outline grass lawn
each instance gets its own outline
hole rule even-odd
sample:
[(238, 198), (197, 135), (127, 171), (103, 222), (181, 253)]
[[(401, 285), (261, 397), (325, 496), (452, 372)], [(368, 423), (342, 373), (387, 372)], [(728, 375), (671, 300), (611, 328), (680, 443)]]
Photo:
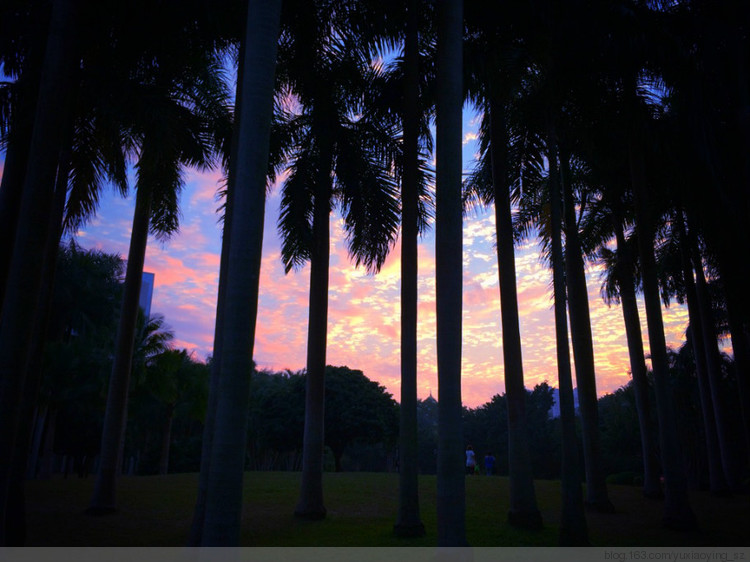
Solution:
[[(248, 472), (245, 477), (242, 546), (436, 546), (436, 477), (420, 476), (420, 504), (427, 535), (416, 539), (397, 539), (392, 533), (397, 507), (398, 475), (385, 473), (325, 473), (324, 490), (328, 515), (324, 521), (297, 520), (292, 514), (298, 497), (300, 474), (291, 472)], [(69, 478), (27, 482), (28, 546), (184, 546), (189, 529), (197, 486), (197, 473), (164, 476), (123, 477), (118, 481), (118, 513), (97, 517), (83, 514), (92, 493), (94, 479)], [(644, 499), (638, 487), (609, 486), (610, 497), (618, 511), (613, 514), (586, 513), (592, 546), (748, 546), (750, 542), (747, 526), (750, 498), (746, 495), (724, 498), (713, 497), (708, 492), (691, 492), (691, 503), (700, 524), (700, 531), (687, 533), (664, 530), (661, 525), (662, 502)], [(541, 531), (522, 531), (509, 527), (505, 521), (508, 509), (508, 479), (500, 477), (471, 476), (466, 479), (467, 514), (466, 525), (468, 542), (475, 547), (508, 546), (556, 546), (560, 509), (560, 485), (558, 481), (536, 481), (536, 490), (545, 525)]]

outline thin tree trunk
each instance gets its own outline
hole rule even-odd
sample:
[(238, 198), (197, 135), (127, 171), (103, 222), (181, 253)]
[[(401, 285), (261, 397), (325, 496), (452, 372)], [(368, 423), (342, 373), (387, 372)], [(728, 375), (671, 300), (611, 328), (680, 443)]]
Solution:
[(562, 473), (561, 477), (562, 497), (562, 508), (559, 541), (560, 546), (583, 546), (589, 544), (587, 526), (584, 508), (575, 424), (575, 410), (569, 349), (566, 307), (565, 267), (562, 245), (562, 205), (559, 174), (557, 166), (557, 144), (553, 127), (551, 123), (548, 140), (549, 181), (555, 319), (556, 343), (558, 371), (560, 415), (562, 430)]
[(635, 198), (637, 222), (636, 226), (649, 340), (659, 423), (659, 436), (665, 487), (665, 498), (663, 522), (666, 527), (677, 529), (694, 529), (697, 525), (687, 494), (687, 484), (682, 455), (678, 439), (673, 403), (668, 381), (669, 370), (654, 252), (654, 230), (648, 213), (647, 190), (644, 158), (631, 135), (629, 150), (630, 171)]
[(237, 105), (241, 106), (237, 152), (233, 157), (236, 162), (236, 179), (228, 184), (234, 187), (226, 287), (226, 295), (223, 317), (219, 388), (208, 478), (201, 545), (206, 546), (238, 546), (240, 541), (243, 477), (247, 431), (247, 412), (257, 312), (264, 219), (266, 181), (270, 132), (273, 107), (273, 90), (281, 7), (281, 0), (249, 0), (242, 75), (242, 96)]
[(437, 365), (439, 390), (438, 411), (437, 508), (438, 545), (444, 547), (466, 546), (465, 521), (465, 483), (461, 388), (462, 302), (462, 217), (461, 188), (462, 156), (462, 110), (463, 4), (461, 0), (444, 0), (438, 3), (437, 28), (437, 88), (436, 121), (436, 220), (435, 224), (436, 274)]
[(625, 239), (621, 219), (614, 217), (614, 223), (617, 245), (617, 270), (619, 291), (626, 333), (631, 371), (640, 430), (644, 471), (644, 483), (643, 492), (645, 497), (653, 499), (663, 498), (659, 475), (657, 453), (653, 435), (649, 402), (649, 393), (641, 326), (636, 297), (632, 255)]
[(542, 517), (537, 505), (532, 472), (526, 416), (526, 394), (523, 369), (518, 305), (510, 196), (507, 180), (507, 152), (508, 140), (502, 106), (494, 100), (490, 100), (490, 125), (492, 172), (494, 192), (498, 270), (501, 306), (502, 338), (505, 383), (508, 412), (508, 454), (510, 495), (509, 524), (519, 527), (537, 529), (542, 527)]
[(148, 237), (152, 196), (150, 186), (141, 185), (136, 191), (136, 200), (126, 272), (125, 282), (116, 342), (115, 355), (109, 383), (100, 450), (100, 466), (97, 475), (93, 494), (87, 513), (95, 515), (110, 513), (116, 510), (116, 481), (123, 461), (122, 454), (127, 418), (129, 388), (143, 271)]
[(0, 464), (0, 547), (6, 544), (5, 529), (6, 510), (9, 491), (11, 460), (15, 446), (24, 387), (27, 361), (41, 287), (48, 228), (38, 226), (49, 224), (53, 206), (56, 173), (66, 116), (72, 109), (71, 91), (76, 75), (76, 44), (77, 0), (57, 0), (53, 5), (53, 9), (29, 154), (34, 155), (27, 167), (10, 269), (4, 296), (0, 326), (0, 457), (7, 460)]
[[(323, 499), (322, 473), (325, 441), (324, 436), (325, 376), (327, 337), (328, 299), (330, 246), (330, 235), (331, 183), (330, 176), (327, 172), (321, 174), (315, 195), (312, 233), (313, 243), (311, 254), (308, 335), (307, 348), (305, 406), (305, 418), (303, 440), (303, 461), (300, 494), (299, 500), (294, 512), (297, 517), (316, 520), (325, 518), (326, 510)], [(323, 161), (327, 162), (331, 159), (324, 156)]]
[(561, 151), (562, 181), (565, 242), (565, 266), (569, 316), (581, 421), (586, 483), (586, 504), (597, 512), (612, 513), (615, 509), (608, 496), (604, 472), (602, 466), (593, 342), (584, 262), (580, 243), (570, 176), (568, 156)]
[(731, 438), (726, 404), (721, 385), (721, 360), (716, 333), (716, 325), (707, 284), (703, 270), (702, 261), (695, 245), (690, 243), (692, 251), (692, 261), (689, 255), (685, 258), (695, 271), (696, 280), (695, 287), (696, 303), (701, 319), (701, 332), (696, 334), (696, 339), (702, 336), (704, 344), (708, 384), (716, 422), (716, 428), (723, 470), (726, 483), (731, 490), (736, 490), (739, 484)]
[(420, 518), (418, 485), (417, 370), (418, 274), (418, 191), (419, 143), (418, 134), (420, 114), (419, 101), (418, 0), (407, 0), (407, 27), (404, 52), (404, 88), (403, 135), (404, 168), (402, 178), (401, 289), (401, 393), (399, 449), (399, 507), (394, 531), (397, 536), (406, 537), (423, 536), (426, 528)]
[(707, 460), (709, 476), (709, 488), (712, 493), (718, 495), (724, 495), (728, 493), (728, 485), (724, 475), (717, 431), (716, 410), (712, 401), (707, 362), (705, 343), (703, 336), (703, 324), (705, 320), (698, 304), (692, 266), (687, 253), (685, 234), (681, 215), (676, 221), (680, 239), (681, 262), (688, 306), (689, 322), (688, 340), (693, 349), (698, 383), (707, 453)]

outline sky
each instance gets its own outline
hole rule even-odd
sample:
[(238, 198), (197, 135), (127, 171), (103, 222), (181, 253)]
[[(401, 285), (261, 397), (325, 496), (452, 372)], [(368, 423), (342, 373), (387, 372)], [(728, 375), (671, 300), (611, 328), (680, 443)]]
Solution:
[[(212, 350), (220, 252), (221, 229), (217, 212), (220, 203), (216, 196), (222, 172), (187, 171), (181, 201), (181, 232), (165, 243), (149, 238), (144, 270), (155, 273), (152, 313), (162, 314), (175, 334), (174, 346), (190, 350), (198, 360), (205, 360)], [(362, 370), (369, 379), (380, 382), (398, 401), (400, 396), (400, 241), (395, 246), (379, 274), (371, 275), (349, 261), (339, 214), (331, 214), (331, 257), (327, 363)], [(493, 210), (471, 212), (464, 221), (464, 259), (462, 370), (462, 401), (471, 409), (504, 392), (500, 311)], [(259, 304), (254, 357), (259, 369), (299, 371), (305, 367), (307, 332), (309, 267), (284, 275), (277, 224), (280, 196), (277, 185), (267, 199)], [(528, 389), (544, 381), (557, 387), (555, 338), (551, 291), (551, 272), (541, 263), (539, 245), (533, 240), (515, 249), (525, 383)], [(590, 267), (587, 273), (599, 396), (615, 390), (629, 381), (629, 363), (622, 312), (619, 306), (606, 307), (600, 296), (599, 269)], [(435, 260), (434, 233), (430, 232), (419, 243), (418, 397), (423, 399), (431, 395), (439, 400), (436, 365), (435, 290)], [(123, 199), (107, 190), (96, 218), (75, 234), (80, 245), (127, 256), (134, 198)], [(663, 312), (668, 346), (680, 347), (687, 322), (687, 310), (674, 304)], [(464, 154), (468, 171), (476, 148), (477, 117), (467, 110), (464, 121)], [(640, 300), (641, 320), (646, 348), (645, 313)]]

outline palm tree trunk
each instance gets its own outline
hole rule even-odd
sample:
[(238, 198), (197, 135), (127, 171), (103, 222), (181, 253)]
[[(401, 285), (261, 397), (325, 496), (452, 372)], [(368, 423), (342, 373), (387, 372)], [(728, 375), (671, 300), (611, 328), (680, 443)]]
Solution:
[(435, 225), (436, 277), (437, 362), (439, 391), (438, 408), (437, 511), (438, 545), (445, 547), (466, 546), (465, 523), (465, 485), (461, 390), (462, 298), (462, 206), (461, 198), (462, 142), (462, 110), (463, 0), (444, 0), (438, 3), (437, 38), (436, 159), (436, 220)]
[(224, 219), (216, 310), (214, 342), (209, 383), (209, 392), (201, 444), (201, 458), (197, 496), (187, 546), (196, 547), (201, 545), (205, 512), (206, 496), (210, 471), (211, 453), (218, 400), (223, 334), (223, 324), (226, 294), (227, 272), (233, 203), (234, 185), (237, 175), (236, 169), (240, 128), (236, 124), (240, 122), (242, 105), (239, 101), (242, 97), (244, 78), (245, 36), (241, 41), (238, 67), (234, 119), (235, 125), (232, 131), (228, 180), (232, 184), (227, 186), (224, 214)]
[(136, 191), (136, 199), (121, 310), (117, 335), (114, 361), (110, 378), (102, 434), (100, 453), (100, 466), (97, 475), (93, 494), (87, 514), (104, 514), (116, 511), (116, 480), (120, 473), (123, 446), (127, 421), (128, 398), (140, 294), (148, 236), (152, 196), (150, 187), (141, 185)]
[(41, 68), (46, 44), (46, 26), (40, 25), (34, 27), (30, 52), (25, 62), (25, 69), (16, 84), (19, 91), (11, 118), (10, 131), (7, 141), (2, 176), (0, 183), (0, 240), (4, 241), (0, 250), (0, 315), (10, 268), (11, 258), (21, 204), (24, 180), (27, 167), (31, 140), (34, 125), (35, 105), (39, 90)]
[[(75, 80), (77, 68), (76, 42), (77, 0), (58, 0), (54, 3), (29, 154), (34, 156), (28, 160), (10, 268), (4, 296), (0, 326), (0, 457), (9, 461), (12, 457), (16, 441), (28, 354), (42, 282), (45, 250), (54, 197), (55, 177), (66, 116), (73, 108), (71, 90)], [(9, 492), (11, 462), (2, 462), (0, 466), (0, 547), (6, 544), (5, 529), (6, 507)]]
[(629, 157), (631, 178), (635, 199), (637, 221), (636, 226), (649, 340), (656, 398), (657, 414), (659, 422), (659, 437), (665, 486), (665, 500), (663, 522), (666, 527), (678, 529), (692, 529), (696, 527), (696, 520), (689, 503), (683, 458), (678, 439), (673, 403), (668, 384), (669, 370), (654, 252), (654, 231), (651, 220), (648, 215), (647, 190), (644, 158), (631, 134), (629, 145)]
[[(323, 519), (327, 515), (323, 499), (322, 479), (324, 446), (325, 369), (326, 365), (328, 298), (330, 246), (330, 236), (331, 182), (329, 173), (324, 172), (319, 179), (315, 198), (312, 233), (313, 243), (311, 255), (308, 334), (307, 349), (305, 405), (305, 419), (303, 441), (303, 457), (302, 476), (299, 500), (294, 512), (295, 516), (307, 519)], [(324, 159), (324, 163), (330, 161), (330, 152)]]
[(203, 546), (239, 546), (242, 504), (242, 486), (247, 430), (247, 411), (257, 312), (264, 217), (266, 178), (270, 132), (273, 107), (273, 91), (281, 7), (281, 0), (250, 0), (247, 15), (241, 89), (242, 96), (236, 104), (242, 108), (235, 126), (240, 128), (236, 154), (232, 155), (236, 177), (228, 184), (233, 187), (231, 221), (229, 247), (223, 320), (219, 384), (201, 540)]
[(556, 342), (559, 390), (560, 417), (562, 428), (562, 473), (561, 477), (562, 497), (562, 508), (559, 541), (560, 546), (579, 546), (588, 545), (588, 533), (584, 509), (575, 422), (575, 410), (569, 349), (566, 310), (565, 265), (562, 246), (562, 207), (560, 181), (557, 165), (557, 144), (554, 129), (550, 122), (548, 142), (549, 180), (552, 251)]
[(409, 0), (407, 6), (407, 27), (404, 52), (405, 77), (404, 82), (403, 143), (404, 160), (402, 182), (401, 285), (401, 388), (399, 454), (399, 507), (394, 531), (397, 536), (406, 537), (421, 536), (425, 534), (425, 527), (420, 518), (418, 485), (417, 369), (418, 275), (418, 160), (419, 94), (418, 0)]
[(536, 529), (542, 527), (542, 517), (537, 505), (531, 464), (525, 407), (526, 397), (523, 369), (517, 291), (510, 195), (507, 183), (507, 154), (508, 138), (501, 105), (496, 100), (490, 100), (490, 122), (492, 170), (494, 194), (499, 285), (500, 292), (505, 386), (508, 411), (508, 450), (510, 497), (509, 524), (516, 526)]
[(702, 337), (704, 345), (707, 371), (708, 387), (709, 392), (715, 414), (718, 442), (725, 480), (731, 491), (735, 490), (739, 485), (727, 414), (727, 408), (721, 385), (721, 359), (715, 329), (716, 325), (707, 284), (703, 270), (703, 264), (695, 244), (690, 244), (692, 251), (692, 259), (686, 255), (688, 266), (694, 268), (696, 280), (695, 286), (696, 304), (698, 308), (701, 320), (701, 332), (696, 334), (696, 339)]
[(581, 420), (586, 482), (586, 504), (596, 511), (606, 513), (614, 513), (614, 507), (609, 499), (602, 464), (599, 428), (594, 356), (590, 314), (584, 264), (576, 219), (574, 201), (570, 177), (568, 156), (561, 151), (562, 181), (565, 242), (565, 260), (566, 280), (570, 326)]
[(728, 493), (727, 482), (724, 476), (718, 440), (716, 410), (712, 401), (707, 364), (705, 341), (703, 335), (703, 324), (705, 320), (698, 305), (692, 267), (687, 254), (687, 244), (681, 215), (676, 220), (680, 241), (681, 262), (688, 306), (689, 322), (688, 340), (692, 346), (694, 354), (706, 443), (710, 490), (713, 494), (722, 495)]
[(48, 232), (48, 239), (45, 252), (43, 280), (36, 320), (32, 334), (23, 395), (23, 402), (20, 415), (18, 435), (12, 461), (10, 492), (5, 512), (13, 517), (6, 517), (6, 537), (8, 546), (24, 546), (26, 538), (26, 519), (24, 486), (33, 434), (35, 413), (42, 376), (44, 351), (51, 312), (57, 257), (61, 233), (70, 167), (70, 146), (72, 129), (68, 126), (68, 130), (60, 156), (56, 182), (54, 206)]
[(620, 217), (613, 218), (617, 244), (618, 285), (626, 333), (631, 371), (640, 430), (644, 471), (644, 482), (643, 493), (646, 498), (657, 499), (663, 497), (659, 476), (656, 446), (653, 436), (649, 400), (649, 394), (647, 374), (639, 314), (638, 310), (633, 272), (632, 254), (625, 238)]
[(745, 437), (746, 451), (750, 460), (750, 333), (746, 330), (741, 318), (738, 317), (736, 310), (728, 303), (728, 313), (734, 362), (734, 366), (737, 383)]

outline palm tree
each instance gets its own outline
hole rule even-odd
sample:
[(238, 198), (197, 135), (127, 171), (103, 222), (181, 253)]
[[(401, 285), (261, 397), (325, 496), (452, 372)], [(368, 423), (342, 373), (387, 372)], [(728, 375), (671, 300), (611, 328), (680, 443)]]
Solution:
[(238, 73), (236, 126), (237, 134), (231, 157), (228, 181), (229, 220), (225, 222), (225, 241), (221, 252), (227, 252), (225, 276), (219, 282), (226, 290), (222, 311), (217, 311), (223, 322), (221, 329), (221, 355), (217, 385), (211, 389), (216, 405), (209, 461), (201, 466), (201, 471), (208, 471), (204, 514), (196, 518), (201, 529), (198, 535), (203, 546), (235, 546), (239, 545), (242, 504), (242, 485), (247, 429), (247, 407), (257, 311), (270, 131), (273, 112), (274, 80), (282, 1), (249, 0), (241, 50), (242, 67)]
[(329, 218), (334, 202), (340, 203), (350, 253), (357, 266), (362, 265), (370, 272), (378, 271), (395, 241), (399, 220), (396, 181), (389, 173), (399, 150), (393, 131), (363, 116), (362, 97), (378, 69), (359, 51), (346, 31), (346, 10), (329, 12), (333, 7), (306, 5), (291, 30), (283, 38), (280, 56), (281, 82), (300, 105), (298, 113), (279, 108), (284, 135), (291, 140), (286, 155), (291, 172), (283, 187), (279, 228), (283, 238), (282, 257), (287, 272), (310, 261), (310, 284), (303, 464), (300, 498), (294, 515), (315, 520), (326, 516), (322, 488), (326, 338), (327, 331), (329, 246)]
[[(511, 191), (518, 183), (516, 173), (522, 174), (511, 152), (511, 144), (522, 144), (512, 129), (511, 120), (518, 110), (511, 105), (521, 87), (525, 64), (515, 62), (529, 55), (514, 47), (510, 30), (502, 25), (510, 20), (506, 5), (489, 14), (484, 8), (473, 14), (472, 23), (480, 29), (469, 43), (482, 56), (470, 56), (466, 59), (473, 61), (474, 72), (467, 73), (478, 82), (478, 101), (484, 105), (484, 120), (480, 130), (483, 158), (466, 184), (470, 193), (474, 191), (485, 205), (495, 204), (496, 244), (501, 305), (502, 332), (506, 395), (508, 406), (508, 454), (510, 485), (510, 509), (508, 517), (509, 524), (530, 528), (541, 528), (542, 520), (536, 502), (526, 425), (526, 393), (524, 385), (515, 264), (513, 226), (511, 208)], [(494, 52), (494, 58), (486, 57), (486, 52)]]
[(462, 425), (461, 378), (462, 299), (462, 208), (461, 185), (462, 159), (461, 142), (463, 95), (462, 87), (463, 57), (463, 2), (459, 0), (444, 0), (437, 5), (436, 132), (436, 224), (435, 228), (436, 268), (437, 369), (439, 386), (437, 486), (438, 546), (466, 546), (465, 517), (464, 449)]
[(143, 65), (140, 78), (147, 86), (142, 107), (135, 107), (134, 136), (141, 146), (137, 166), (137, 191), (121, 314), (103, 429), (100, 466), (88, 513), (105, 513), (116, 509), (115, 484), (121, 461), (121, 454), (127, 417), (128, 392), (143, 267), (149, 230), (165, 239), (178, 230), (178, 194), (182, 186), (181, 166), (212, 167), (216, 148), (205, 131), (225, 128), (221, 108), (226, 106), (224, 91), (216, 55), (197, 52), (198, 56), (187, 62), (187, 68), (171, 67), (165, 64)]
[(152, 357), (145, 368), (142, 378), (141, 385), (147, 394), (153, 397), (159, 402), (163, 412), (163, 424), (159, 452), (158, 473), (164, 475), (168, 474), (172, 426), (176, 410), (188, 399), (198, 398), (202, 394), (201, 390), (202, 382), (200, 369), (204, 366), (195, 362), (185, 349), (180, 350), (169, 348)]

